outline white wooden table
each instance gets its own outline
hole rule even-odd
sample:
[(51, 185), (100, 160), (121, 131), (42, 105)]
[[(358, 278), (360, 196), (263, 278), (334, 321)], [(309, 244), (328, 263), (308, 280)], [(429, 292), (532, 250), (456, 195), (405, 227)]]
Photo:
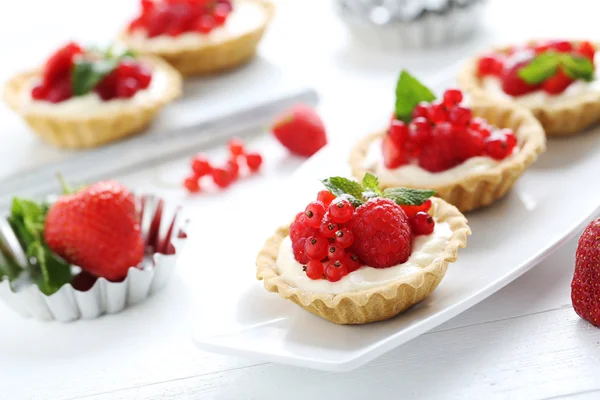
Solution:
[[(268, 399), (451, 398), (545, 399), (561, 397), (600, 398), (600, 331), (579, 319), (571, 308), (569, 287), (574, 261), (575, 240), (570, 242), (533, 270), (477, 306), (445, 324), (353, 372), (338, 375), (201, 352), (194, 347), (190, 338), (197, 308), (206, 306), (190, 281), (177, 276), (164, 291), (143, 304), (116, 315), (72, 324), (44, 323), (21, 319), (0, 305), (0, 399), (73, 399), (77, 398), (116, 399)], [(374, 96), (391, 99), (391, 89), (399, 69), (404, 67), (430, 78), (441, 68), (453, 64), (487, 43), (524, 39), (531, 36), (599, 37), (594, 34), (599, 5), (583, 0), (564, 2), (501, 0), (490, 1), (485, 29), (475, 41), (434, 51), (399, 54), (380, 54), (353, 49), (328, 4), (322, 9), (323, 0), (281, 1), (278, 16), (263, 46), (263, 53), (278, 64), (289, 77), (301, 76), (317, 88), (323, 98), (320, 108), (333, 139), (342, 141), (347, 129), (358, 129), (349, 110), (362, 110), (368, 115)], [(113, 0), (100, 2), (23, 0), (5, 4), (0, 12), (1, 78), (40, 59), (40, 55), (67, 37), (106, 42), (135, 5), (133, 0)], [(136, 189), (160, 190), (170, 199), (184, 202), (189, 212), (199, 217), (218, 208), (238, 205), (239, 196), (273, 190), (293, 173), (301, 161), (289, 157), (270, 139), (263, 135), (250, 143), (269, 155), (263, 175), (244, 181), (227, 193), (189, 198), (177, 186), (185, 171), (187, 159), (119, 178)], [(196, 253), (188, 253), (179, 269), (202, 279), (203, 264)], [(0, 143), (10, 147), (11, 132), (0, 130)], [(548, 7), (544, 17), (535, 17), (543, 7)], [(493, 267), (493, 260), (486, 260), (487, 267)]]

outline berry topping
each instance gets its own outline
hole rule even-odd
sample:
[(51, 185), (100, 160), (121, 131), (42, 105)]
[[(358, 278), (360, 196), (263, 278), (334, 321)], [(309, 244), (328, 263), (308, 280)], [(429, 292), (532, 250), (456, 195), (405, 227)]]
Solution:
[(217, 27), (224, 25), (232, 9), (232, 0), (216, 0), (212, 1), (200, 0), (157, 0), (153, 1), (141, 0), (141, 12), (129, 25), (129, 31), (144, 30), (149, 38), (164, 35), (176, 37), (184, 33), (193, 32), (208, 34)]
[(212, 168), (210, 163), (207, 157), (202, 154), (197, 154), (192, 160), (191, 167), (194, 174), (197, 178), (200, 178), (211, 173)]
[(231, 155), (235, 157), (243, 155), (245, 152), (244, 144), (241, 139), (236, 138), (232, 138), (234, 139), (229, 140), (228, 144), (229, 152)]
[(308, 263), (305, 270), (306, 274), (309, 278), (313, 280), (317, 280), (323, 278), (324, 272), (324, 266), (322, 262), (317, 260), (312, 260), (308, 262)]
[(106, 101), (117, 98), (131, 98), (140, 90), (146, 89), (150, 85), (152, 77), (150, 70), (140, 63), (128, 52), (117, 54), (112, 49), (102, 52), (95, 50), (85, 50), (75, 43), (70, 43), (55, 52), (46, 62), (43, 69), (41, 82), (32, 88), (31, 96), (36, 100), (58, 103), (69, 99), (75, 96), (83, 96), (95, 91), (102, 100)]
[(325, 128), (321, 119), (315, 110), (306, 105), (298, 104), (282, 114), (276, 119), (272, 128), (273, 133), (279, 142), (291, 152), (300, 156), (307, 157), (311, 156), (327, 144), (327, 140)]
[(352, 217), (354, 209), (351, 203), (347, 200), (342, 198), (333, 201), (328, 208), (328, 213), (331, 220), (332, 221), (340, 224), (348, 222)]
[(326, 211), (323, 203), (319, 201), (314, 201), (309, 203), (305, 210), (306, 220), (309, 225), (314, 228), (319, 228)]
[[(452, 168), (473, 157), (486, 156), (501, 160), (511, 155), (517, 145), (513, 132), (507, 129), (495, 130), (481, 118), (475, 117), (470, 109), (460, 104), (464, 97), (459, 89), (449, 89), (444, 93), (443, 101), (431, 102), (435, 97), (431, 92), (407, 72), (403, 71), (398, 82), (397, 92), (406, 96), (397, 98), (396, 110), (387, 134), (382, 141), (383, 164), (388, 169), (395, 169), (407, 164), (416, 164), (430, 172), (441, 172)], [(494, 132), (494, 137), (488, 140), (488, 138)], [(488, 144), (486, 140), (493, 143)]]
[(246, 161), (247, 165), (250, 170), (250, 171), (255, 172), (259, 170), (262, 164), (263, 160), (261, 155), (257, 153), (253, 152), (254, 153), (250, 153), (246, 154)]
[(419, 210), (414, 216), (410, 217), (410, 223), (412, 231), (415, 236), (422, 235), (428, 235), (432, 233), (435, 227), (435, 223), (432, 216), (425, 212)]
[(506, 51), (480, 57), (478, 64), (478, 73), (480, 77), (491, 76), (497, 76), (501, 81), (503, 91), (512, 96), (520, 96), (531, 92), (540, 89), (551, 95), (557, 95), (563, 92), (576, 80), (590, 81), (594, 79), (595, 70), (594, 59), (596, 50), (590, 42), (586, 41), (577, 43), (561, 40), (548, 40), (539, 42), (523, 47), (515, 47)]
[(191, 177), (187, 177), (184, 181), (184, 187), (191, 193), (197, 193), (200, 191), (200, 187), (198, 177), (194, 176), (189, 176)]
[(599, 273), (600, 267), (600, 220), (598, 219), (588, 225), (579, 239), (578, 246), (576, 252), (576, 261), (574, 274), (571, 285), (571, 296), (573, 308), (580, 317), (600, 328), (600, 277)]
[(328, 207), (335, 198), (336, 197), (332, 193), (327, 190), (323, 190), (318, 192), (317, 200), (321, 202), (327, 207)]
[[(295, 259), (302, 264), (306, 264), (309, 260), (326, 263), (325, 278), (333, 282), (365, 265), (377, 268), (386, 268), (406, 261), (411, 254), (412, 234), (424, 235), (432, 233), (435, 225), (433, 218), (426, 219), (425, 224), (421, 220), (431, 207), (430, 197), (434, 191), (400, 188), (380, 190), (377, 177), (367, 173), (361, 183), (335, 176), (322, 181), (332, 196), (340, 196), (330, 204), (328, 212), (323, 215), (324, 205), (320, 200), (312, 202), (306, 207), (306, 211), (298, 214), (290, 227), (290, 236)], [(307, 274), (311, 271), (310, 279), (318, 279), (319, 266), (314, 263), (311, 267), (304, 267)], [(343, 219), (332, 220), (332, 214), (344, 210)], [(316, 229), (316, 221), (308, 220), (320, 216), (320, 227)], [(414, 233), (411, 227), (413, 223), (417, 224)], [(325, 198), (323, 194), (319, 192), (319, 198)], [(411, 220), (404, 209), (410, 212)]]

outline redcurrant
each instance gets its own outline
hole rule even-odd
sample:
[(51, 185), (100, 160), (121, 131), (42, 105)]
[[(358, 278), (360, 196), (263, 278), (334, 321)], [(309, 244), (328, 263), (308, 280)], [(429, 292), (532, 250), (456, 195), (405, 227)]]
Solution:
[(328, 281), (332, 282), (336, 282), (343, 278), (344, 276), (348, 274), (348, 269), (344, 262), (338, 260), (330, 261), (325, 268), (324, 272), (326, 277)]
[(309, 203), (305, 209), (306, 223), (310, 226), (314, 228), (318, 228), (321, 226), (322, 220), (324, 216), (326, 211), (325, 206), (321, 201), (314, 201)]
[(432, 216), (425, 212), (419, 212), (409, 219), (410, 223), (414, 235), (427, 235), (431, 234), (434, 230), (435, 226), (435, 222)]
[(327, 190), (323, 190), (318, 192), (317, 200), (322, 202), (327, 208), (331, 203), (336, 197), (336, 196)]
[(328, 252), (329, 244), (326, 238), (312, 236), (306, 239), (304, 249), (305, 254), (312, 260), (321, 260), (328, 256)]
[(333, 202), (332, 202), (328, 208), (328, 213), (331, 220), (336, 223), (345, 223), (349, 221), (352, 217), (354, 213), (354, 208), (351, 203), (347, 199), (340, 198)]
[(310, 279), (315, 280), (321, 279), (323, 278), (324, 270), (324, 266), (322, 262), (318, 260), (312, 260), (307, 263), (305, 270), (306, 274)]
[(352, 231), (348, 229), (344, 228), (343, 228), (335, 232), (335, 242), (344, 249), (349, 247), (353, 244), (354, 240), (354, 236)]

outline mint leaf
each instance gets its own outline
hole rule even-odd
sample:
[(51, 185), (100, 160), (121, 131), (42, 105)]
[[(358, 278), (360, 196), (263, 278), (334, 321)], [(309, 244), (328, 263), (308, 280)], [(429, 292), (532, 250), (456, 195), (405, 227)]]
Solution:
[(561, 66), (563, 70), (567, 75), (573, 79), (580, 79), (586, 81), (592, 81), (594, 78), (594, 64), (586, 57), (569, 54), (563, 53), (565, 54), (561, 54)]
[(66, 283), (71, 282), (72, 277), (71, 266), (52, 252), (45, 243), (44, 234), (45, 217), (49, 208), (48, 204), (39, 204), (29, 200), (15, 198), (12, 203), (11, 212), (8, 220), (28, 258), (30, 265), (28, 271), (44, 294), (49, 295), (57, 291)]
[(94, 60), (88, 60), (82, 59), (76, 61), (72, 73), (72, 82), (73, 92), (75, 96), (82, 96), (90, 93), (101, 80), (115, 69), (118, 64), (118, 59)]
[(417, 105), (421, 102), (431, 102), (436, 98), (430, 89), (425, 86), (405, 70), (404, 69), (401, 73), (397, 83), (396, 92), (396, 97), (395, 114), (396, 118), (408, 123), (412, 117), (412, 113), (416, 105)]
[(362, 198), (364, 190), (361, 184), (355, 181), (342, 177), (331, 177), (321, 181), (329, 191), (337, 197), (342, 197), (348, 199), (355, 207), (363, 203)]
[(423, 204), (423, 203), (437, 192), (430, 190), (417, 189), (403, 188), (390, 188), (383, 191), (383, 197), (393, 200), (395, 202), (399, 205), (403, 205), (414, 206)]
[(363, 179), (362, 185), (364, 189), (363, 196), (368, 198), (373, 197), (380, 196), (382, 193), (379, 187), (379, 181), (377, 177), (371, 173), (367, 172)]
[(519, 69), (518, 73), (519, 77), (529, 84), (538, 84), (555, 75), (560, 63), (560, 58), (558, 53), (554, 52), (546, 52), (537, 56), (527, 65)]

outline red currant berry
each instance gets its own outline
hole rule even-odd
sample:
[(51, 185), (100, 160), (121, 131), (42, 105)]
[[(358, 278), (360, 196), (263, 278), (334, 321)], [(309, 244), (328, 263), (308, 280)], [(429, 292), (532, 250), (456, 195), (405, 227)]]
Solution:
[(461, 106), (456, 106), (450, 110), (449, 115), (449, 120), (452, 125), (458, 127), (466, 127), (469, 123), (472, 117), (472, 113), (471, 109)]
[(335, 223), (328, 218), (330, 218), (328, 214), (326, 214), (322, 221), (321, 226), (320, 224), (319, 231), (320, 235), (326, 238), (332, 238), (335, 236), (335, 232), (339, 229), (338, 224)]
[(322, 202), (318, 201), (314, 201), (309, 203), (305, 210), (305, 214), (306, 218), (305, 219), (308, 225), (314, 228), (318, 228), (321, 226), (322, 220), (324, 216), (326, 211), (325, 206)]
[(242, 140), (237, 138), (234, 138), (229, 140), (228, 145), (229, 151), (231, 155), (236, 157), (244, 154), (245, 151), (244, 146)]
[(318, 280), (323, 278), (324, 271), (324, 267), (323, 263), (318, 260), (313, 260), (309, 261), (305, 268), (306, 275), (311, 279), (314, 280)]
[(344, 276), (348, 274), (348, 269), (344, 262), (339, 260), (335, 260), (329, 262), (325, 268), (324, 272), (326, 277), (328, 281), (332, 282), (336, 282), (343, 278)]
[(262, 164), (263, 160), (261, 155), (257, 153), (250, 153), (246, 154), (246, 162), (248, 166), (249, 169), (253, 172), (255, 172), (259, 170)]
[(225, 4), (217, 4), (214, 9), (213, 14), (215, 21), (215, 23), (219, 26), (223, 25), (225, 22), (231, 10), (230, 6), (229, 6)]
[(322, 202), (325, 206), (325, 207), (329, 207), (331, 203), (336, 197), (336, 196), (327, 190), (321, 190), (323, 191), (319, 191), (317, 198), (318, 201)]
[(351, 219), (354, 212), (354, 208), (350, 202), (345, 199), (341, 198), (331, 203), (328, 209), (329, 216), (332, 221), (336, 223), (346, 223)]
[(200, 187), (198, 178), (194, 176), (189, 176), (191, 177), (187, 177), (184, 181), (184, 187), (191, 193), (197, 193), (200, 191)]
[(492, 75), (499, 76), (503, 69), (503, 63), (500, 58), (496, 55), (488, 55), (480, 58), (478, 64), (478, 75), (481, 76)]
[(390, 169), (395, 169), (408, 162), (408, 157), (406, 153), (402, 151), (402, 148), (395, 143), (389, 135), (388, 135), (383, 138), (382, 145), (382, 152), (384, 164), (385, 168)]
[(470, 128), (477, 131), (482, 127), (486, 127), (488, 126), (487, 121), (479, 117), (473, 117), (470, 122), (469, 124), (469, 128)]
[(344, 261), (349, 273), (355, 271), (359, 269), (361, 264), (358, 256), (352, 253), (346, 253), (346, 257)]
[(432, 233), (435, 227), (435, 222), (431, 215), (425, 212), (417, 212), (414, 216), (410, 218), (410, 223), (412, 231), (415, 236), (420, 235), (428, 235)]
[(506, 139), (507, 147), (507, 153), (510, 155), (513, 151), (517, 144), (517, 139), (512, 130), (506, 128), (501, 130), (501, 131), (504, 135)]
[(222, 188), (226, 188), (232, 183), (230, 171), (225, 168), (218, 167), (211, 170), (211, 175), (214, 182), (218, 187)]
[(310, 260), (304, 251), (305, 246), (306, 238), (300, 238), (295, 243), (294, 241), (292, 246), (294, 255), (294, 256), (297, 261), (302, 264), (307, 264)]
[(432, 203), (430, 199), (429, 199), (420, 205), (416, 205), (412, 206), (402, 205), (401, 207), (409, 218), (415, 215), (416, 213), (421, 212), (427, 212), (431, 209)]
[(501, 160), (505, 158), (508, 154), (508, 144), (505, 135), (496, 133), (493, 133), (492, 135), (485, 139), (484, 145), (486, 155), (496, 160)]
[(340, 246), (336, 244), (329, 244), (326, 256), (331, 260), (343, 260), (345, 257), (345, 249)]
[(345, 249), (349, 247), (353, 244), (354, 240), (354, 236), (351, 230), (344, 228), (343, 228), (335, 232), (335, 242), (340, 246)]
[(398, 146), (402, 146), (406, 139), (408, 135), (408, 128), (404, 122), (398, 120), (394, 120), (391, 125), (388, 134), (392, 141)]
[(417, 104), (413, 110), (412, 114), (412, 118), (415, 119), (419, 117), (427, 118), (429, 114), (429, 105), (431, 104), (424, 102), (420, 102), (422, 103)]
[(431, 104), (428, 111), (428, 117), (430, 122), (437, 124), (448, 120), (448, 112), (442, 104), (436, 102)]
[(196, 177), (200, 178), (211, 173), (212, 168), (209, 161), (205, 156), (201, 154), (197, 154), (192, 160), (191, 167)]
[(462, 92), (458, 89), (449, 89), (445, 91), (443, 98), (443, 102), (444, 106), (448, 109), (450, 109), (458, 105), (462, 102), (463, 98), (463, 96)]
[(408, 140), (418, 148), (426, 145), (430, 138), (432, 129), (430, 122), (424, 117), (418, 117), (410, 122), (409, 127), (409, 136)]
[(239, 165), (235, 159), (229, 159), (226, 164), (226, 168), (229, 172), (231, 181), (236, 181), (239, 177)]
[(203, 34), (207, 34), (211, 32), (216, 26), (216, 22), (214, 17), (211, 15), (202, 15), (196, 22), (195, 26), (195, 30), (200, 33)]
[(312, 236), (307, 238), (305, 242), (304, 252), (310, 259), (315, 260), (321, 260), (327, 257), (328, 253), (329, 244), (326, 238)]

